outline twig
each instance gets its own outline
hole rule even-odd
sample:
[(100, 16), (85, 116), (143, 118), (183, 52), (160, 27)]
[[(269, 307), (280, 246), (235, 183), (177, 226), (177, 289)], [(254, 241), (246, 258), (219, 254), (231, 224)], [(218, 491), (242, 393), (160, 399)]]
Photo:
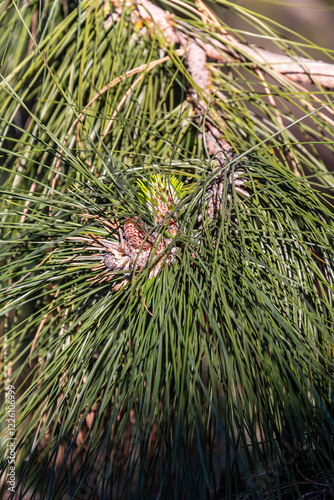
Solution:
[(125, 102), (136, 86), (138, 85), (145, 75), (145, 73), (142, 73), (128, 89), (123, 97), (118, 104), (115, 111), (114, 111), (110, 120), (108, 123), (103, 135), (104, 138), (109, 132), (117, 115)]
[[(91, 100), (85, 107), (78, 117), (73, 123), (70, 128), (63, 142), (63, 146), (66, 146), (68, 140), (76, 125), (81, 123), (84, 118), (85, 118), (85, 114), (88, 109), (97, 99), (111, 88), (115, 86), (119, 83), (128, 78), (142, 71), (149, 72), (152, 68), (169, 60), (171, 56), (166, 56), (157, 60), (146, 63), (142, 65), (128, 71), (116, 78), (111, 82), (104, 86)], [(55, 170), (58, 171), (60, 164), (62, 160), (61, 156), (64, 150), (60, 150), (60, 157), (57, 162)], [(184, 49), (182, 48), (175, 51), (174, 54), (180, 57), (184, 54)], [(53, 178), (52, 189), (54, 189), (57, 175)]]
[(141, 292), (141, 294), (142, 302), (147, 312), (153, 317), (153, 313), (150, 311), (149, 310), (145, 303), (142, 289)]
[(29, 363), (30, 369), (32, 366), (32, 356), (34, 348), (38, 339), (40, 333), (45, 323), (49, 313), (46, 313), (43, 318), (38, 328), (34, 338), (33, 341), (30, 351), (29, 358)]

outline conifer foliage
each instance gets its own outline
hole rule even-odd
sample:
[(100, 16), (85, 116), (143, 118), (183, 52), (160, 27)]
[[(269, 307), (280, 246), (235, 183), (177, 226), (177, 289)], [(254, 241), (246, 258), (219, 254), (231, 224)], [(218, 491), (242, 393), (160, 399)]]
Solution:
[[(333, 156), (333, 70), (330, 52), (296, 36), (292, 42), (284, 28), (240, 6), (220, 0), (220, 18), (200, 0), (155, 2), (140, 0), (25, 1), (18, 3), (5, 0), (0, 7), (0, 190), (1, 194), (0, 465), (0, 497), (17, 499), (117, 499), (330, 498), (334, 493), (334, 453), (333, 356), (334, 306), (333, 175), (323, 159)], [(15, 404), (15, 495), (6, 482), (12, 456), (7, 448), (14, 390)], [(246, 40), (246, 32), (225, 24), (223, 12), (228, 9), (248, 23), (253, 41)], [(276, 45), (276, 53), (261, 49), (264, 37)]]

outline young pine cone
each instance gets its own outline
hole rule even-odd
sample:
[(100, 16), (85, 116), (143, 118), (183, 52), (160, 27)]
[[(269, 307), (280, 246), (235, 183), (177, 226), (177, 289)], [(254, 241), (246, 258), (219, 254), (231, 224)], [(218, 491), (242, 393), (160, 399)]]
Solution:
[[(104, 222), (100, 217), (96, 217), (112, 236), (110, 240), (91, 234), (87, 237), (69, 238), (73, 241), (87, 241), (86, 249), (99, 250), (99, 254), (91, 256), (101, 262), (92, 269), (103, 271), (93, 280), (96, 282), (109, 281), (115, 278), (116, 273), (121, 271), (125, 272), (124, 280), (113, 288), (119, 289), (127, 283), (133, 271), (139, 271), (150, 265), (149, 278), (156, 276), (165, 261), (169, 266), (173, 262), (176, 247), (170, 248), (170, 244), (177, 233), (177, 215), (174, 211), (168, 218), (169, 213), (174, 210), (182, 194), (182, 184), (174, 177), (163, 178), (159, 175), (151, 176), (150, 183), (138, 182), (139, 194), (138, 198), (142, 204), (146, 206), (151, 214), (153, 222), (152, 227), (144, 227), (136, 217), (124, 219), (123, 228), (119, 227), (119, 240), (115, 240), (115, 233), (110, 228), (114, 228), (116, 224)], [(87, 214), (91, 219), (93, 216)], [(157, 231), (152, 230), (156, 227)]]

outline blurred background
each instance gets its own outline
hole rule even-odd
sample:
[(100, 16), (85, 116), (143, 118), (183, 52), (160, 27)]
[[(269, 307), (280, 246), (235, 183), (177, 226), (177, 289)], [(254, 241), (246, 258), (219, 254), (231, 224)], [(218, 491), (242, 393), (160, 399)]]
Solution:
[[(279, 32), (283, 33), (291, 39), (298, 40), (293, 34), (282, 28), (284, 27), (298, 33), (309, 41), (328, 49), (334, 49), (334, 0), (302, 0), (298, 1), (290, 0), (240, 0), (232, 3), (238, 5), (260, 14), (281, 25), (275, 27)], [(223, 19), (227, 24), (231, 23), (236, 28), (245, 30), (244, 37), (251, 43), (259, 45), (259, 40), (247, 34), (250, 29), (249, 24), (236, 17), (232, 12), (224, 9), (218, 9), (217, 4), (211, 7), (216, 11), (222, 14)], [(262, 47), (269, 49), (272, 48), (270, 41), (263, 39)], [(298, 42), (302, 41), (299, 37)], [(325, 60), (328, 58), (324, 55)]]

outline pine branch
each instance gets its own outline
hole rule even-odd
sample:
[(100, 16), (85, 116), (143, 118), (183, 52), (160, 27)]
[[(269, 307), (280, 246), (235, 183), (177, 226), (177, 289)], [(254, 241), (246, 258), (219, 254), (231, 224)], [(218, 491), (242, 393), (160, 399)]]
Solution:
[[(292, 58), (284, 54), (279, 54), (257, 47), (241, 43), (234, 37), (227, 33), (225, 29), (216, 22), (215, 27), (215, 36), (211, 36), (188, 25), (188, 29), (193, 33), (190, 41), (174, 22), (173, 18), (170, 13), (153, 4), (148, 0), (140, 0), (136, 2), (139, 15), (143, 20), (153, 22), (163, 33), (169, 45), (177, 43), (187, 49), (189, 69), (197, 85), (203, 85), (207, 79), (207, 71), (202, 63), (200, 72), (197, 68), (200, 61), (195, 55), (194, 42), (197, 46), (197, 54), (200, 48), (204, 51), (206, 58), (210, 58), (220, 62), (231, 62), (230, 55), (235, 59), (236, 54), (240, 62), (255, 61), (266, 71), (270, 70), (278, 74), (282, 74), (293, 82), (317, 84), (327, 88), (334, 88), (334, 65), (321, 61), (296, 56)], [(170, 0), (174, 3), (183, 6), (193, 12), (197, 11), (188, 5), (175, 0)], [(209, 9), (205, 5), (205, 10), (210, 13)], [(205, 18), (208, 22), (212, 21), (212, 19)]]

